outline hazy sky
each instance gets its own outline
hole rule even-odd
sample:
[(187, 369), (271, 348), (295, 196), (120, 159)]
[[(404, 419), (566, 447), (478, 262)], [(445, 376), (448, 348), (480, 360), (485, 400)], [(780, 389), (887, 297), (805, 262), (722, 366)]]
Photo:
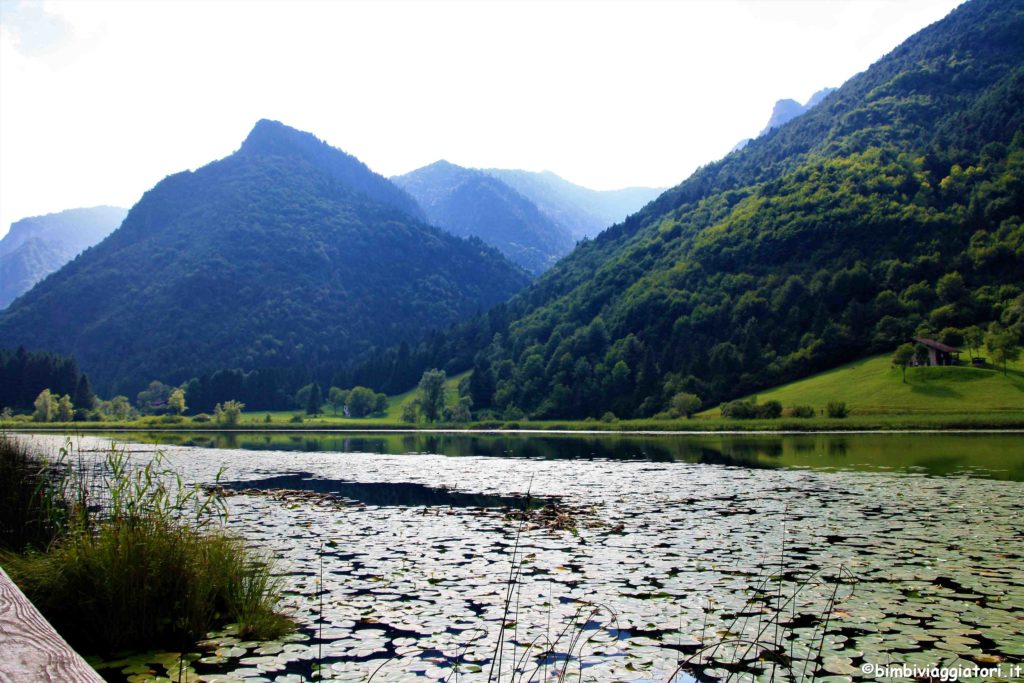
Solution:
[(597, 190), (636, 185), (673, 185), (763, 127), (775, 100), (788, 97), (803, 101), (822, 86), (838, 86), (921, 28), (945, 16), (960, 0), (749, 1), (563, 2), (413, 2), (385, 1), (249, 2), (241, 1), (0, 2), (0, 235), (18, 218), (80, 206), (112, 204), (128, 207), (165, 175), (201, 166), (235, 151), (258, 118), (273, 118), (307, 131), (354, 155), (384, 175), (403, 173), (441, 158), (463, 165), (549, 170)]

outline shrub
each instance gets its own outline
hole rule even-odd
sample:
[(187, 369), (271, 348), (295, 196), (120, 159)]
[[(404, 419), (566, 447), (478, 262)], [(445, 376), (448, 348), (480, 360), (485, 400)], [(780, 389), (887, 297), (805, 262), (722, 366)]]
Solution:
[(789, 409), (789, 416), (797, 418), (813, 418), (816, 413), (815, 409), (811, 406), (805, 405), (795, 405)]
[(296, 424), (300, 424), (304, 422), (303, 416), (299, 414), (295, 414), (289, 419), (289, 423)]
[(611, 423), (617, 421), (617, 417), (612, 411), (608, 411), (603, 414), (601, 418), (600, 418), (602, 422), (607, 423)]
[(723, 417), (734, 419), (774, 419), (780, 417), (782, 413), (782, 404), (775, 400), (768, 401), (763, 404), (758, 404), (752, 400), (735, 400), (726, 403), (721, 406), (720, 410)]
[(203, 413), (199, 413), (191, 418), (191, 421), (197, 423), (206, 423), (211, 422), (212, 418), (209, 414)]
[(848, 416), (849, 412), (845, 402), (837, 401), (829, 401), (826, 407), (826, 414), (831, 418), (844, 418)]
[(774, 419), (781, 417), (782, 413), (782, 406), (780, 402), (776, 400), (771, 400), (757, 406), (756, 408), (757, 417), (761, 418)]

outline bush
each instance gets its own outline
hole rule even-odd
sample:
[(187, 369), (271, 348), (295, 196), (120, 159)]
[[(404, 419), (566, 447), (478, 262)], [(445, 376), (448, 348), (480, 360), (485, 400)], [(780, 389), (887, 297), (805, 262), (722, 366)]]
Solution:
[(197, 423), (206, 423), (211, 422), (212, 418), (209, 414), (203, 413), (199, 413), (191, 418), (191, 421)]
[(617, 417), (612, 411), (608, 411), (603, 414), (601, 418), (600, 418), (602, 422), (607, 423), (611, 423), (617, 421)]
[(782, 414), (782, 404), (775, 400), (768, 401), (763, 404), (758, 404), (753, 400), (735, 400), (726, 403), (721, 406), (720, 410), (723, 417), (734, 419), (772, 419), (779, 418)]
[(812, 406), (804, 405), (795, 405), (789, 409), (789, 416), (797, 418), (812, 418), (816, 415), (816, 411)]
[[(161, 454), (142, 468), (131, 464), (125, 451), (110, 451), (101, 477), (89, 480), (67, 467), (43, 468), (42, 490), (62, 513), (56, 516), (41, 509), (30, 510), (37, 520), (56, 522), (53, 541), (44, 553), (0, 554), (5, 569), (44, 615), (74, 647), (104, 654), (127, 649), (173, 648), (202, 637), (210, 628), (230, 622), (238, 623), (243, 638), (272, 639), (291, 629), (290, 622), (273, 611), (281, 590), (269, 560), (250, 551), (241, 540), (226, 534), (222, 529), (207, 527), (221, 509), (220, 499), (182, 484), (178, 476), (163, 467)], [(23, 475), (41, 471), (40, 460), (28, 457), (22, 448), (6, 439), (0, 445), (0, 462), (32, 464), (19, 470)], [(94, 481), (103, 481), (106, 490), (97, 495), (88, 488)], [(19, 476), (21, 486), (40, 484), (30, 476)], [(4, 508), (3, 528), (16, 521)]]
[(299, 414), (295, 414), (289, 419), (289, 423), (296, 424), (300, 424), (304, 422), (303, 416)]
[(831, 418), (844, 418), (848, 416), (849, 412), (845, 402), (837, 401), (829, 401), (826, 407), (826, 414)]

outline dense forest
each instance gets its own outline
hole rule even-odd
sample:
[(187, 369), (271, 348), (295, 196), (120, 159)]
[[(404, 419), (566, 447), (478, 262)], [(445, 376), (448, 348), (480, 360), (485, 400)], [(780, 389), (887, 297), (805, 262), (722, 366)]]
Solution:
[(425, 223), (413, 198), (357, 160), (307, 134), (275, 122), (260, 121), (237, 153), (197, 170), (170, 176), (144, 195), (118, 230), (31, 290), (0, 315), (0, 348), (32, 347), (75, 356), (103, 395), (134, 395), (155, 378), (174, 385), (231, 367), (258, 377), (288, 376), (301, 383), (320, 368), (348, 365), (376, 346), (419, 341), (427, 329), (445, 326), (506, 299), (528, 282), (528, 275), (479, 240), (458, 238)]
[[(670, 397), (680, 391), (696, 393), (707, 402), (728, 399), (878, 351), (891, 350), (915, 334), (960, 344), (965, 327), (996, 322), (1020, 333), (1024, 327), (1024, 227), (1024, 7), (990, 0), (974, 0), (915, 36), (804, 115), (700, 171), (625, 221), (586, 243), (500, 310), (421, 345), (410, 355), (452, 371), (462, 370), (473, 343), (488, 339), (471, 364), (473, 409), (538, 417), (649, 416), (666, 409)], [(359, 371), (383, 381), (399, 358), (395, 350), (379, 353)]]

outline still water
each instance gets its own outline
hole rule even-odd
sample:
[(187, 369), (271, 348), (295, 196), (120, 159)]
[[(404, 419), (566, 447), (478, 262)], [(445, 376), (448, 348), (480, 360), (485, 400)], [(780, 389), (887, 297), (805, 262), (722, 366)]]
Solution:
[[(502, 680), (684, 681), (695, 680), (880, 680), (912, 680), (912, 668), (956, 667), (964, 680), (1016, 680), (1024, 649), (1024, 435), (1005, 434), (679, 435), (650, 436), (594, 435), (154, 433), (116, 436), (146, 457), (156, 443), (191, 482), (212, 483), (223, 466), (231, 486), (229, 527), (275, 557), (287, 588), (282, 607), (300, 624), (297, 633), (277, 643), (241, 643), (228, 632), (198, 646), (188, 669), (205, 680)], [(82, 451), (103, 451), (105, 439), (81, 438)], [(148, 656), (154, 673), (164, 674), (168, 655)], [(136, 661), (103, 670), (114, 679), (121, 667), (138, 671)], [(56, 448), (62, 437), (33, 437)]]

